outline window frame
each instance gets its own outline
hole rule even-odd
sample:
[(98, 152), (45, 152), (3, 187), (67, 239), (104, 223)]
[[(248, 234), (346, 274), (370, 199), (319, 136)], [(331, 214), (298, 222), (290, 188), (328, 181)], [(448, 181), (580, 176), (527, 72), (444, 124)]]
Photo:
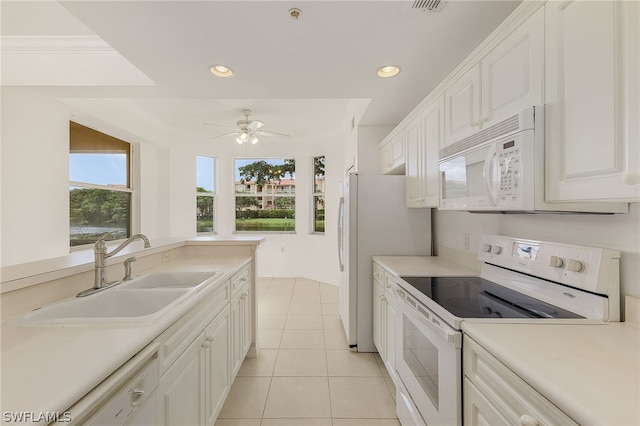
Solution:
[[(213, 235), (217, 234), (217, 227), (218, 221), (216, 220), (217, 216), (218, 196), (217, 188), (218, 176), (217, 158), (211, 155), (197, 154), (195, 155), (196, 173), (195, 197), (196, 205), (196, 220), (195, 224), (197, 236)], [(213, 164), (213, 171), (212, 176), (213, 180), (212, 184), (213, 184), (212, 192), (198, 192), (197, 189), (198, 157), (204, 157), (212, 160)], [(197, 214), (197, 200), (199, 196), (211, 197), (213, 205), (212, 208), (212, 231), (198, 231)]]
[[(232, 180), (233, 210), (233, 234), (296, 234), (297, 221), (295, 216), (297, 211), (296, 204), (297, 193), (296, 190), (296, 185), (293, 185), (293, 192), (281, 193), (275, 191), (267, 193), (263, 192), (259, 193), (246, 192), (248, 193), (237, 192), (237, 187), (241, 185), (245, 186), (245, 190), (250, 190), (250, 184), (242, 183), (236, 180), (236, 174), (238, 170), (237, 161), (242, 160), (250, 160), (253, 162), (263, 161), (268, 162), (271, 160), (280, 160), (284, 162), (288, 160), (296, 161), (294, 156), (271, 157), (263, 156), (257, 156), (253, 157), (234, 157), (232, 160), (232, 170), (233, 176)], [(275, 198), (281, 198), (288, 197), (293, 199), (293, 204), (294, 218), (293, 230), (237, 230), (237, 224), (236, 209), (238, 197), (245, 198), (262, 198), (263, 203), (268, 203), (271, 201), (275, 206)], [(296, 172), (294, 168), (293, 179), (295, 183), (296, 180)], [(263, 208), (261, 210), (269, 210)]]
[[(310, 226), (310, 234), (319, 235), (325, 235), (326, 224), (321, 231), (317, 230), (316, 225), (316, 198), (321, 197), (323, 198), (325, 205), (325, 215), (326, 213), (326, 154), (313, 156), (311, 159), (311, 180), (310, 187), (311, 185), (310, 194), (311, 194), (310, 201), (310, 218), (309, 222)], [(322, 192), (316, 191), (316, 171), (315, 166), (317, 158), (324, 158), (324, 163), (325, 171), (323, 175), (324, 183)]]
[[(69, 155), (71, 155), (71, 128), (74, 124), (80, 126), (102, 138), (111, 139), (115, 139), (128, 145), (127, 160), (127, 188), (122, 188), (115, 186), (98, 184), (80, 181), (76, 181), (69, 179), (69, 195), (71, 192), (71, 188), (92, 189), (97, 189), (130, 194), (129, 200), (128, 219), (126, 237), (119, 239), (111, 239), (105, 238), (105, 241), (123, 241), (130, 236), (137, 232), (140, 227), (139, 212), (140, 212), (139, 197), (137, 186), (138, 179), (137, 144), (122, 139), (96, 129), (90, 126), (77, 121), (69, 120), (70, 129), (69, 140)], [(87, 249), (86, 248), (92, 246), (96, 242), (89, 242), (85, 244), (71, 245), (71, 207), (69, 198), (68, 203), (69, 247), (70, 252)], [(69, 175), (71, 171), (69, 164)]]

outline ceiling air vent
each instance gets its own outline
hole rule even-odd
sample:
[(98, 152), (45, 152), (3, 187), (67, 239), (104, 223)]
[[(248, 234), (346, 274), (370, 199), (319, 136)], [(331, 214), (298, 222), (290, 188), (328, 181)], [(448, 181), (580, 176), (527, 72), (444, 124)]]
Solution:
[(446, 5), (447, 0), (414, 0), (412, 8), (414, 9), (418, 9), (422, 11), (435, 12), (439, 12), (443, 10), (445, 3)]

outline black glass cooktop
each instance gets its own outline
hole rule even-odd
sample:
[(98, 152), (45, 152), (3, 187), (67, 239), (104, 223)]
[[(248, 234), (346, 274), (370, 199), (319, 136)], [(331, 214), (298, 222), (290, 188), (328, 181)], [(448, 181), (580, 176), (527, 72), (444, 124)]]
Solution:
[(576, 314), (512, 290), (479, 277), (473, 276), (471, 277), (400, 277), (405, 281), (457, 317), (462, 318), (584, 318)]

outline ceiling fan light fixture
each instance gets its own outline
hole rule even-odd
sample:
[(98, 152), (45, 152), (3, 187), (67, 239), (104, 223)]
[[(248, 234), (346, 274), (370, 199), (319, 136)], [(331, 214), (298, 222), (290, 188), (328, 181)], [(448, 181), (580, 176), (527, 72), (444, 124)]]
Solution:
[(226, 78), (231, 77), (235, 74), (234, 73), (232, 69), (224, 65), (218, 64), (219, 65), (214, 65), (210, 67), (210, 72), (214, 75), (220, 77)]
[(249, 136), (247, 132), (246, 131), (242, 131), (244, 132), (240, 133), (236, 140), (237, 143), (242, 144), (248, 141), (249, 141)]
[(392, 77), (400, 73), (400, 69), (398, 66), (392, 65), (386, 65), (379, 68), (378, 67), (377, 73), (379, 77), (386, 78)]
[(258, 137), (254, 134), (253, 134), (249, 136), (249, 142), (254, 145), (258, 143), (259, 141)]

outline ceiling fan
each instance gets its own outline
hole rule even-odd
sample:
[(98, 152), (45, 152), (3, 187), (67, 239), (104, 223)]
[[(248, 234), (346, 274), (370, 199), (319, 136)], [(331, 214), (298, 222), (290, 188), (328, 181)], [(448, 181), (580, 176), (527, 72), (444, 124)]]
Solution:
[[(251, 110), (245, 109), (241, 111), (244, 114), (245, 118), (237, 121), (236, 124), (235, 131), (233, 132), (213, 137), (215, 139), (236, 135), (238, 136), (235, 139), (238, 144), (243, 144), (247, 142), (255, 145), (259, 140), (259, 136), (284, 136), (289, 137), (290, 135), (280, 133), (258, 130), (264, 126), (263, 122), (256, 120), (250, 120), (249, 117)], [(203, 124), (221, 127), (233, 128), (235, 127), (208, 123)]]

